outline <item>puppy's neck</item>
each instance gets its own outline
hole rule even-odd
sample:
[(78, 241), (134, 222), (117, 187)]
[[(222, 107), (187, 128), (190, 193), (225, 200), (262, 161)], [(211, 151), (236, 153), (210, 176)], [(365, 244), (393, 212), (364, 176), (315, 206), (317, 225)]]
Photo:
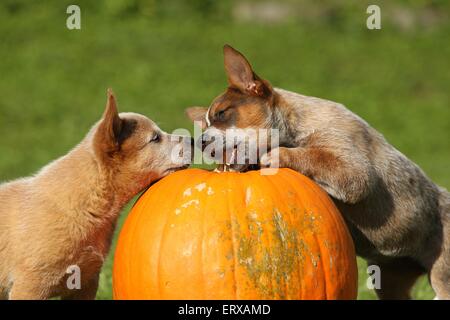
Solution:
[[(84, 176), (83, 180), (87, 182), (84, 187), (89, 191), (84, 196), (87, 202), (86, 210), (90, 210), (89, 214), (96, 217), (105, 218), (112, 216), (117, 216), (126, 202), (122, 200), (122, 196), (116, 192), (116, 188), (114, 182), (114, 173), (100, 162), (90, 150), (87, 152), (83, 148), (78, 152), (82, 153), (86, 153), (86, 167), (78, 170), (81, 176)], [(87, 168), (89, 170), (83, 170)]]
[(298, 132), (301, 127), (302, 114), (301, 109), (294, 107), (284, 96), (284, 91), (277, 89), (275, 92), (274, 106), (272, 107), (271, 120), (271, 127), (279, 130), (279, 142), (280, 146), (289, 147), (294, 146), (298, 136)]

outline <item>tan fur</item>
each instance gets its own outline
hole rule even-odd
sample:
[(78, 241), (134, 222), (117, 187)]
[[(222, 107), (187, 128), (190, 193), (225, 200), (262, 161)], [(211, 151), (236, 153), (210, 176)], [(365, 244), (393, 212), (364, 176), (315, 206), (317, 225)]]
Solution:
[[(173, 148), (182, 143), (191, 143), (187, 139), (177, 140), (162, 131), (150, 120), (142, 115), (131, 113), (117, 113), (116, 103), (113, 94), (109, 92), (107, 105), (103, 118), (92, 128), (83, 141), (66, 155), (49, 164), (32, 177), (24, 178), (0, 185), (0, 297), (14, 299), (45, 299), (56, 296), (68, 299), (94, 299), (96, 294), (99, 273), (110, 246), (113, 232), (119, 212), (128, 201), (152, 182), (186, 165), (173, 162), (170, 156)], [(66, 283), (68, 275), (65, 270), (72, 265), (77, 265), (81, 271), (81, 289), (68, 289)], [(160, 135), (160, 141), (149, 142), (156, 133)]]
[[(226, 97), (226, 92), (214, 100), (222, 104), (234, 106), (227, 118), (233, 120), (219, 126), (221, 131), (233, 126), (243, 128), (249, 126), (254, 121), (246, 119), (248, 113), (252, 119), (257, 111), (264, 120), (256, 127), (264, 129), (273, 128), (279, 129), (280, 137), (278, 152), (279, 158), (273, 150), (260, 157), (260, 165), (264, 167), (276, 164), (296, 170), (310, 177), (327, 191), (341, 211), (352, 234), (358, 254), (381, 268), (382, 288), (376, 292), (382, 299), (402, 299), (409, 298), (410, 289), (419, 275), (428, 273), (434, 290), (440, 299), (450, 299), (450, 194), (433, 183), (420, 168), (386, 141), (384, 137), (359, 117), (340, 104), (279, 89), (272, 89), (269, 83), (256, 75), (244, 56), (229, 46), (224, 46), (225, 68), (228, 73), (229, 90), (238, 90), (241, 94)], [(242, 101), (249, 99), (259, 102), (253, 108), (254, 112), (241, 112)], [(219, 125), (213, 121), (204, 132), (213, 132)]]

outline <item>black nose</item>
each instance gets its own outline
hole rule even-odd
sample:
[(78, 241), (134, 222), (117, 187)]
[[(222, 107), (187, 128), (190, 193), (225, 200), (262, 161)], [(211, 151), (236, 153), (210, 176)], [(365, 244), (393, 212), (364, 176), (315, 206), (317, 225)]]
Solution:
[(202, 150), (203, 151), (210, 142), (210, 139), (208, 135), (204, 133), (199, 137), (199, 138), (196, 143), (196, 147)]
[(190, 162), (191, 164), (194, 159), (195, 147), (195, 139), (191, 137), (190, 138)]

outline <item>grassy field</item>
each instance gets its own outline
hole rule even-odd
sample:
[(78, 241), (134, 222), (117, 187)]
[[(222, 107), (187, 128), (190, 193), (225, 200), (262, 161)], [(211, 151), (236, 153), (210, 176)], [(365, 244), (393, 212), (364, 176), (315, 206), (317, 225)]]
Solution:
[[(31, 174), (50, 161), (64, 154), (82, 139), (90, 127), (101, 115), (105, 102), (106, 87), (112, 87), (118, 98), (120, 110), (143, 113), (155, 120), (166, 132), (182, 127), (193, 129), (183, 112), (190, 105), (207, 105), (225, 86), (221, 49), (224, 43), (230, 43), (247, 55), (260, 75), (270, 80), (275, 86), (344, 103), (381, 132), (396, 147), (421, 166), (436, 183), (450, 189), (450, 106), (449, 102), (450, 66), (450, 29), (447, 23), (434, 28), (403, 30), (387, 24), (382, 30), (370, 31), (365, 28), (365, 7), (361, 5), (347, 15), (343, 23), (307, 23), (296, 19), (270, 24), (233, 20), (219, 15), (210, 17), (177, 13), (154, 16), (107, 7), (82, 5), (82, 30), (70, 31), (65, 26), (67, 2), (60, 1), (45, 5), (28, 5), (26, 1), (17, 1), (23, 5), (15, 6), (9, 0), (0, 5), (0, 182)], [(111, 284), (112, 250), (103, 268), (98, 299), (111, 299)], [(374, 299), (374, 293), (365, 287), (367, 275), (365, 263), (361, 260), (359, 264), (359, 299)], [(435, 296), (424, 277), (414, 288), (414, 298), (427, 299)], [(117, 234), (128, 211), (129, 205), (121, 216)]]

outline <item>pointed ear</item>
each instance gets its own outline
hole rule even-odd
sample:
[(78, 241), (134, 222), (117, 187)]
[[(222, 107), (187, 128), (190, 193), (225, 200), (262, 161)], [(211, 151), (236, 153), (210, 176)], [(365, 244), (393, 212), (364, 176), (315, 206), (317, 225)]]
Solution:
[(264, 97), (270, 96), (272, 92), (272, 88), (269, 82), (261, 79), (254, 73), (250, 64), (243, 54), (228, 45), (224, 45), (224, 61), (225, 69), (230, 87), (236, 88), (242, 92), (250, 95)]
[(185, 110), (185, 112), (189, 119), (194, 122), (200, 122), (201, 128), (204, 129), (207, 127), (206, 120), (206, 114), (208, 110), (208, 108), (203, 107), (199, 107), (195, 106), (197, 107), (190, 107)]
[(107, 94), (107, 101), (104, 113), (101, 121), (97, 130), (96, 137), (96, 143), (98, 147), (107, 152), (111, 152), (117, 150), (119, 147), (119, 137), (122, 127), (123, 122), (120, 118), (118, 112), (116, 100), (113, 91), (110, 89), (108, 89)]

